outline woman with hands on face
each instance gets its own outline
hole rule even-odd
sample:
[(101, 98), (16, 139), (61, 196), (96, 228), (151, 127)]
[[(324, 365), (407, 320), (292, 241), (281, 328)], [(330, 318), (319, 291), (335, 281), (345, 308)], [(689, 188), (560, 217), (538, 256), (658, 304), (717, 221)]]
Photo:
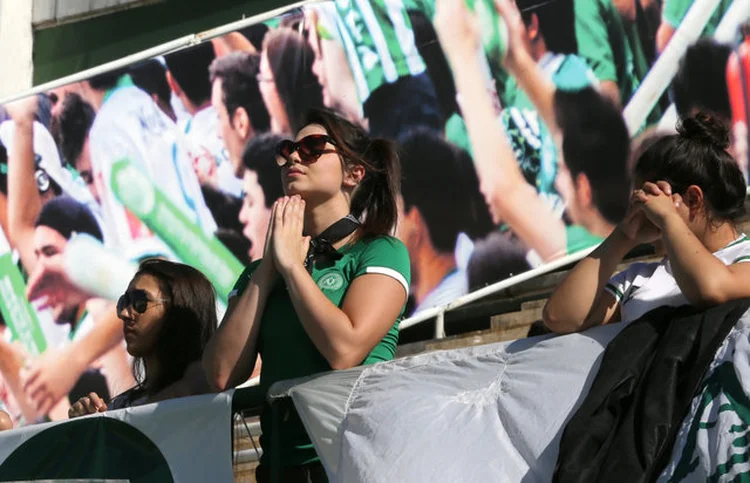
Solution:
[[(400, 175), (398, 158), (393, 144), (383, 139), (372, 139), (359, 127), (330, 112), (312, 111), (294, 141), (285, 140), (278, 145), (276, 158), (286, 196), (275, 203), (268, 231), (264, 258), (247, 267), (230, 295), (228, 310), (220, 327), (205, 353), (203, 363), (210, 382), (220, 391), (246, 381), (252, 372), (258, 352), (262, 359), (260, 386), (265, 391), (276, 381), (393, 359), (398, 338), (398, 324), (403, 314), (410, 281), (408, 253), (402, 243), (390, 235), (395, 229)], [(325, 481), (325, 474), (302, 424), (292, 405), (283, 406), (279, 429), (282, 481)], [(263, 456), (257, 473), (258, 481), (268, 481), (271, 425), (270, 412), (266, 406), (261, 415)]]
[(80, 399), (69, 409), (69, 418), (145, 404), (167, 399), (203, 393), (208, 391), (200, 362), (203, 352), (217, 325), (215, 292), (210, 282), (201, 272), (190, 266), (159, 259), (150, 259), (141, 263), (138, 271), (117, 303), (117, 313), (123, 323), (123, 331), (127, 351), (134, 359), (133, 370), (136, 386), (115, 397), (108, 403), (94, 392)]
[[(702, 114), (681, 121), (677, 134), (664, 136), (645, 149), (636, 161), (633, 192), (626, 217), (607, 239), (587, 257), (580, 261), (553, 293), (545, 306), (543, 315), (546, 326), (558, 333), (576, 332), (597, 325), (620, 321), (629, 322), (660, 306), (678, 306), (682, 305), (711, 306), (750, 296), (750, 263), (750, 238), (738, 233), (732, 221), (743, 210), (746, 191), (744, 178), (736, 162), (726, 151), (729, 144), (728, 131), (721, 123)], [(633, 263), (624, 271), (613, 276), (617, 266), (631, 249), (642, 243), (652, 243), (665, 257), (660, 263)]]

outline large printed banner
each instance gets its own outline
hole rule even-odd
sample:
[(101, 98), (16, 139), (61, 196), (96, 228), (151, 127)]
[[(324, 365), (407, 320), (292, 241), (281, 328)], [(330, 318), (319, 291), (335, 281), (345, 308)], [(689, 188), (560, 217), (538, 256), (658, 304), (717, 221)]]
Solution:
[(40, 424), (0, 434), (0, 481), (138, 481), (159, 483), (182, 482), (233, 481), (232, 461), (231, 406), (232, 392), (181, 399), (83, 417), (69, 422)]
[[(400, 144), (403, 177), (399, 195), (399, 221), (396, 233), (410, 251), (412, 284), (407, 316), (450, 303), (462, 295), (594, 246), (610, 233), (624, 214), (630, 190), (628, 135), (619, 115), (635, 96), (657, 59), (688, 32), (704, 37), (687, 51), (674, 76), (655, 79), (668, 88), (636, 127), (635, 152), (673, 102), (680, 116), (703, 110), (737, 127), (732, 150), (745, 168), (743, 69), (726, 70), (733, 46), (711, 40), (733, 4), (728, 0), (635, 0), (630, 8), (612, 0), (515, 0), (522, 17), (517, 28), (508, 28), (492, 0), (338, 0), (317, 2), (198, 45), (112, 71), (0, 107), (0, 226), (6, 243), (0, 243), (0, 398), (17, 423), (64, 419), (70, 402), (93, 391), (109, 399), (132, 386), (131, 361), (122, 342), (102, 335), (118, 328), (113, 302), (125, 290), (140, 261), (157, 255), (189, 263), (207, 274), (224, 302), (243, 266), (262, 257), (271, 205), (285, 191), (273, 151), (279, 140), (295, 136), (308, 109), (326, 107), (367, 128), (371, 136), (390, 138)], [(521, 48), (537, 63), (537, 76), (551, 80), (556, 89), (554, 113), (539, 107), (540, 99), (525, 92), (506, 59)], [(20, 140), (33, 135), (31, 152)], [(696, 7), (712, 13), (688, 15)], [(734, 117), (727, 86), (732, 88)]]

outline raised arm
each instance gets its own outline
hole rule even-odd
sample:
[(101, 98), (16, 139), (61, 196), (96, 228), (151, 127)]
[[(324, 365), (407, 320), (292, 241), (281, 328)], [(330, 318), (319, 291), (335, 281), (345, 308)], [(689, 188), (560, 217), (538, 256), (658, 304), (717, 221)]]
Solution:
[(24, 389), (28, 398), (32, 400), (42, 414), (46, 414), (50, 408), (68, 394), (85, 370), (93, 363), (123, 340), (122, 323), (116, 314), (115, 303), (99, 299), (89, 301), (87, 307), (94, 318), (95, 324), (89, 333), (61, 349), (48, 351), (30, 363)]
[(686, 298), (693, 305), (701, 307), (717, 305), (733, 300), (750, 297), (750, 263), (737, 263), (726, 265), (709, 251), (691, 230), (678, 213), (676, 203), (686, 203), (679, 195), (671, 195), (669, 185), (663, 181), (658, 183), (646, 183), (638, 193), (643, 211), (653, 223), (661, 229), (663, 241), (675, 279)]
[(461, 96), (461, 107), (473, 149), (473, 155), (482, 193), (496, 221), (504, 220), (529, 248), (534, 249), (543, 259), (547, 260), (566, 254), (566, 238), (564, 225), (537, 193), (535, 188), (526, 182), (513, 152), (495, 117), (492, 100), (486, 90), (476, 54), (478, 47), (478, 33), (476, 20), (470, 16), (462, 0), (440, 0), (437, 5), (436, 28), (447, 57), (452, 66), (457, 90)]
[[(279, 275), (270, 257), (265, 257), (247, 279), (243, 280), (247, 275), (243, 274), (237, 285), (241, 292), (230, 298), (228, 307), (224, 317), (216, 332), (207, 345), (202, 358), (202, 364), (208, 384), (214, 389), (220, 391), (240, 385), (253, 375), (258, 354), (257, 341), (261, 320), (269, 294)], [(268, 247), (273, 229), (274, 217), (272, 213), (268, 231), (265, 253), (270, 253)]]
[(33, 240), (36, 220), (42, 205), (35, 178), (33, 139), (34, 133), (34, 120), (37, 107), (37, 101), (35, 96), (30, 96), (5, 107), (14, 121), (13, 146), (8, 155), (8, 237), (12, 245), (18, 250), (22, 264), (28, 273), (32, 273), (36, 262)]
[(548, 328), (557, 333), (565, 333), (576, 332), (597, 325), (618, 321), (620, 314), (618, 301), (603, 288), (613, 275), (617, 266), (628, 252), (637, 245), (654, 241), (660, 237), (659, 229), (648, 220), (636, 204), (635, 200), (631, 198), (631, 207), (624, 220), (602, 244), (575, 266), (548, 299), (543, 311), (543, 319)]

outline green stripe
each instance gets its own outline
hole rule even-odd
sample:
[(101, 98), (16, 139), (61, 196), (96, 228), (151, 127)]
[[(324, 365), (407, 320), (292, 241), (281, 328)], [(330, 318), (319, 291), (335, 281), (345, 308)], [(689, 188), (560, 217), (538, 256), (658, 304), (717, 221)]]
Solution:
[(622, 300), (624, 295), (618, 288), (613, 285), (609, 283), (605, 285), (605, 288), (609, 289), (613, 292), (614, 292), (616, 298), (618, 302)]
[(750, 240), (747, 235), (744, 235), (740, 238), (732, 242), (725, 247), (724, 246), (725, 249), (739, 244)]
[(750, 261), (750, 256), (743, 256), (736, 258), (731, 264), (731, 265), (742, 262), (749, 261)]

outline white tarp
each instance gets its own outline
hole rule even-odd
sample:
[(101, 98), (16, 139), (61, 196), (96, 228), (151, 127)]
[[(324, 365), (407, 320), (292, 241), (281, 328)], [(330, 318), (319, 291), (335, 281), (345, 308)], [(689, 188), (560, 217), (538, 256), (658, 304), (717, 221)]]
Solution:
[[(85, 419), (98, 418), (109, 418), (119, 420), (136, 429), (156, 446), (167, 463), (172, 476), (175, 482), (233, 482), (231, 420), (231, 403), (233, 391), (224, 393), (190, 397), (126, 409), (97, 414), (66, 422), (31, 425), (14, 430), (0, 433), (0, 468), (20, 446), (47, 431), (65, 425), (75, 424)], [(108, 450), (107, 443), (110, 438), (103, 438), (108, 441), (97, 441), (96, 454), (83, 455), (94, 464), (97, 458), (102, 459)], [(53, 450), (77, 458), (75, 445), (69, 447), (61, 440), (54, 442), (58, 447)], [(33, 461), (35, 455), (28, 455), (25, 459)], [(121, 458), (129, 457), (122, 453)]]
[(367, 367), (331, 373), (288, 388), (281, 385), (271, 388), (274, 395), (290, 394), (332, 481), (347, 482), (407, 481), (411, 482), (474, 481), (549, 482), (552, 476), (562, 430), (569, 417), (581, 402), (595, 376), (604, 347), (623, 327), (617, 324), (561, 337), (546, 336), (459, 350), (435, 352)]
[[(544, 482), (551, 481), (564, 425), (584, 399), (597, 372), (604, 348), (624, 326), (620, 323), (566, 336), (546, 336), (466, 349), (430, 353), (378, 365), (331, 373), (302, 382), (281, 384), (272, 387), (272, 397), (291, 396), (332, 481), (349, 482), (407, 481), (436, 483), (445, 481)], [(722, 367), (724, 376), (735, 374), (737, 383), (711, 389), (717, 396), (697, 395), (675, 446), (673, 468), (682, 461), (681, 471), (673, 481), (706, 481), (709, 475), (726, 482), (750, 469), (750, 400), (747, 395), (750, 387), (750, 310), (736, 325), (711, 366), (704, 387), (717, 379), (717, 368)], [(700, 429), (699, 433), (689, 431), (691, 425)], [(672, 473), (661, 477), (667, 482)]]

